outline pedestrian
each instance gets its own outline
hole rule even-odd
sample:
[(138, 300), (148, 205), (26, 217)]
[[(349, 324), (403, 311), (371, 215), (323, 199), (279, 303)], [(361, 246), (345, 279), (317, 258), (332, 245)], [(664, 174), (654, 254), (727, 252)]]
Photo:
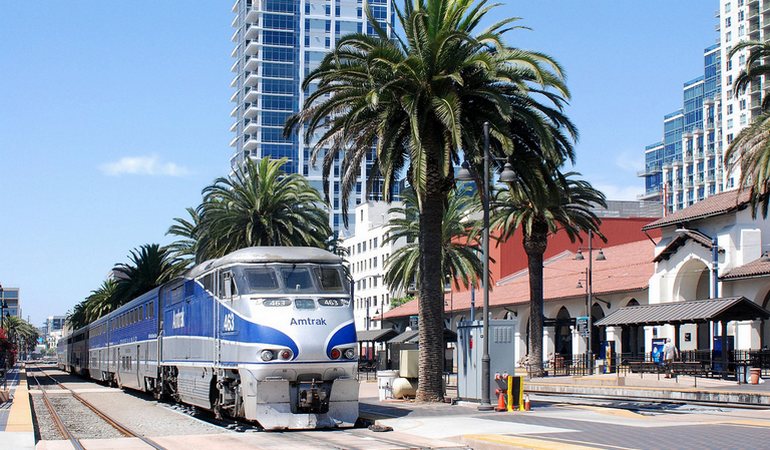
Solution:
[(672, 364), (674, 360), (679, 357), (679, 352), (675, 345), (672, 343), (670, 338), (667, 338), (663, 348), (663, 357), (667, 372), (665, 378), (671, 378), (672, 372)]

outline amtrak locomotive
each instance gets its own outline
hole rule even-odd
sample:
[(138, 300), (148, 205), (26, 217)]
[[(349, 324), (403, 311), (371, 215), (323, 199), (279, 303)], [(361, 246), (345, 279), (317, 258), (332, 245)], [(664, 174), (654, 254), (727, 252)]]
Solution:
[(357, 350), (350, 289), (340, 258), (322, 249), (299, 247), (251, 247), (195, 266), (182, 277), (144, 294), (85, 327), (60, 340), (58, 358), (60, 368), (124, 387), (153, 393), (158, 398), (167, 396), (181, 402), (212, 410), (218, 415), (227, 415), (257, 422), (266, 429), (292, 429), (352, 426), (358, 418)]

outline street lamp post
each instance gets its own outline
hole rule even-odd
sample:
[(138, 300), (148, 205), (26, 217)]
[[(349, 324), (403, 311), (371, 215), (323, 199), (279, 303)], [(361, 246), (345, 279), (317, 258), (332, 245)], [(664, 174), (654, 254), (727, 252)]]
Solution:
[[(593, 248), (592, 244), (593, 232), (590, 228), (588, 231), (588, 255), (587, 284), (587, 295), (586, 308), (587, 320), (588, 338), (586, 355), (587, 363), (587, 369), (589, 374), (593, 374), (593, 357), (592, 353), (593, 331), (592, 315), (593, 293), (592, 281), (593, 269), (592, 265), (593, 261)], [(601, 261), (606, 260), (602, 250), (600, 249), (597, 257), (597, 261)], [(582, 260), (583, 258), (581, 249), (579, 249), (575, 257), (576, 260)]]
[[(489, 222), (490, 205), (489, 203), (490, 165), (491, 156), (489, 146), (489, 122), (483, 122), (483, 172), (482, 185), (483, 227), (482, 253), (483, 273), (483, 306), (482, 317), (483, 327), (482, 331), (483, 337), (481, 382), (482, 398), (477, 410), (486, 411), (494, 409), (490, 402), (490, 375), (489, 336)], [(513, 182), (516, 178), (511, 165), (506, 162), (503, 171), (500, 175), (500, 182)], [(455, 178), (460, 181), (470, 181), (475, 179), (470, 172), (467, 162), (465, 162)]]

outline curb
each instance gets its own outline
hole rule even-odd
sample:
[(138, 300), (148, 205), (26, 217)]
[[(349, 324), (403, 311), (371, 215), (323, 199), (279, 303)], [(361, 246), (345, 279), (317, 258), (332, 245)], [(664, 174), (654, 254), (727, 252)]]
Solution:
[(526, 387), (527, 392), (541, 394), (578, 395), (653, 401), (696, 402), (743, 406), (770, 406), (770, 393), (757, 393), (741, 391), (705, 391), (694, 388), (664, 389), (651, 387), (621, 386), (614, 387), (558, 384), (537, 384), (529, 383)]

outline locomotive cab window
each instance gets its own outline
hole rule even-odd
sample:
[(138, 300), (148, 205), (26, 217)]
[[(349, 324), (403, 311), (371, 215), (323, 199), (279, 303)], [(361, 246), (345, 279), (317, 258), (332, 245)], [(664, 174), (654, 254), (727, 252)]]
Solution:
[(324, 267), (323, 266), (315, 268), (316, 275), (320, 285), (321, 291), (326, 292), (343, 293), (346, 291), (341, 272), (337, 267)]
[(279, 288), (278, 279), (275, 270), (269, 267), (260, 267), (256, 268), (248, 268), (243, 271), (242, 281), (245, 281), (248, 292), (259, 292), (274, 291)]
[(282, 267), (281, 272), (282, 278), (287, 291), (290, 292), (309, 292), (314, 290), (314, 287), (309, 269), (306, 267), (298, 267), (295, 266), (291, 267)]

